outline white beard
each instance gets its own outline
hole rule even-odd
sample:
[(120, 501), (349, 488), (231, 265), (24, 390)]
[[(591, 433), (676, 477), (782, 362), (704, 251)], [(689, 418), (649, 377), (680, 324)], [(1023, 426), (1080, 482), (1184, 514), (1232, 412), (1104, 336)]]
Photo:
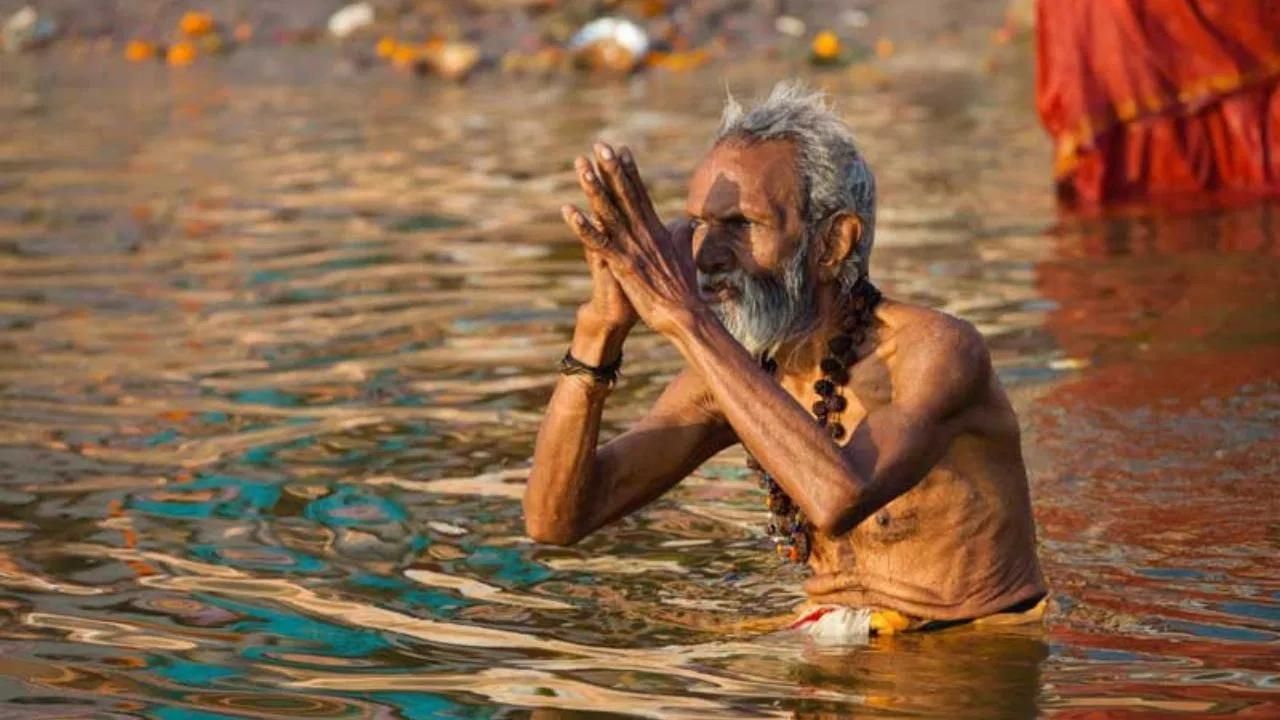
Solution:
[(789, 260), (781, 276), (753, 276), (740, 269), (731, 272), (712, 275), (698, 274), (698, 283), (703, 286), (726, 285), (736, 289), (736, 297), (711, 305), (713, 311), (730, 334), (755, 358), (772, 355), (782, 343), (808, 330), (816, 319), (816, 302), (813, 282), (807, 273), (808, 242)]

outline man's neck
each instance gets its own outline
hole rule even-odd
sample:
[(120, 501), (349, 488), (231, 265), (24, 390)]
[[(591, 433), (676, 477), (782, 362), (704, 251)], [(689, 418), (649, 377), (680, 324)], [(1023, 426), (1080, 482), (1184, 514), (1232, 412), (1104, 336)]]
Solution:
[(818, 289), (816, 320), (809, 331), (780, 345), (772, 357), (777, 361), (780, 376), (812, 375), (827, 352), (827, 343), (830, 338), (841, 332), (841, 322), (848, 311), (846, 298), (840, 293), (839, 286), (833, 283), (824, 283)]
[[(850, 306), (850, 297), (841, 292), (836, 284), (823, 284), (818, 291), (818, 310), (809, 331), (779, 346), (772, 356), (778, 365), (778, 372), (782, 377), (814, 374), (823, 358), (829, 355), (826, 343), (838, 334), (846, 334), (844, 325), (847, 317), (853, 311)], [(860, 284), (854, 290), (855, 295), (871, 290), (878, 301), (881, 296), (868, 284)], [(865, 332), (870, 333), (870, 328), (865, 328)]]

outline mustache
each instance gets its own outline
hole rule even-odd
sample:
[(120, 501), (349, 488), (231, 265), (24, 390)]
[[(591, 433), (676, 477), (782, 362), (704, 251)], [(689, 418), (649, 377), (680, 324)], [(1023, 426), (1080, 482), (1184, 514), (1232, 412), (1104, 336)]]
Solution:
[(707, 273), (697, 270), (696, 279), (701, 292), (711, 294), (728, 290), (728, 296), (712, 305), (713, 311), (733, 337), (753, 356), (759, 356), (772, 351), (779, 343), (811, 326), (816, 313), (812, 280), (806, 273), (807, 246), (778, 273), (753, 274), (740, 267), (725, 272)]
[(696, 276), (698, 287), (705, 292), (710, 292), (722, 289), (742, 290), (748, 280), (744, 271), (740, 270), (735, 271), (707, 274), (698, 271)]
[(712, 275), (705, 275), (698, 273), (698, 290), (705, 292), (715, 292), (721, 290), (742, 290), (742, 285), (741, 278), (731, 277), (722, 274)]

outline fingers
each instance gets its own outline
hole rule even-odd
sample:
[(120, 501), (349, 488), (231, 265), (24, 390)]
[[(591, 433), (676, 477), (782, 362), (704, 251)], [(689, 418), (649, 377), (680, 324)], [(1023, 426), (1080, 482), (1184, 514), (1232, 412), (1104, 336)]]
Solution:
[(640, 219), (652, 229), (663, 225), (654, 207), (646, 186), (642, 180), (633, 155), (629, 148), (624, 146), (620, 149), (619, 154), (626, 184), (630, 186), (636, 198), (641, 215)]
[(622, 158), (607, 143), (597, 142), (593, 147), (600, 173), (609, 189), (620, 206), (626, 218), (633, 227), (642, 225), (651, 230), (661, 225), (651, 225), (644, 209), (647, 205), (651, 211), (651, 205), (648, 201), (647, 194), (642, 199), (637, 189), (638, 183), (631, 181), (624, 170)]
[(614, 202), (607, 187), (589, 159), (579, 156), (574, 163), (580, 185), (588, 200), (592, 213), (603, 224), (603, 228), (598, 227), (601, 237), (608, 238), (607, 228), (615, 227), (624, 232), (627, 226), (619, 209)]
[(669, 236), (676, 247), (692, 247), (693, 227), (690, 220), (686, 218), (678, 219), (666, 224), (666, 228)]
[(564, 205), (561, 209), (562, 216), (573, 232), (588, 249), (603, 253), (609, 249), (608, 237), (601, 229), (588, 220), (584, 214), (572, 205)]

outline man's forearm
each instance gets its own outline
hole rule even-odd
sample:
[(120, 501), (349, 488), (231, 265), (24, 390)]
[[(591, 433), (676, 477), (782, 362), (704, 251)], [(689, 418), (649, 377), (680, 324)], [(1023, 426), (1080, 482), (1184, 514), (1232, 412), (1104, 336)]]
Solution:
[(833, 529), (857, 502), (865, 485), (841, 450), (803, 408), (757, 364), (709, 311), (698, 309), (680, 322), (670, 337), (691, 368), (701, 376), (720, 409), (744, 445), (815, 524), (823, 530)]
[(598, 367), (612, 363), (620, 355), (623, 344), (630, 328), (616, 325), (601, 318), (589, 307), (585, 306), (577, 312), (574, 334), (570, 346), (570, 353), (577, 359), (585, 364)]
[[(588, 531), (592, 506), (599, 427), (605, 398), (610, 390), (607, 386), (583, 375), (561, 377), (554, 390), (536, 440), (533, 463), (524, 498), (526, 528), (532, 538), (544, 542), (566, 544), (574, 542)], [(627, 329), (609, 326), (580, 311), (570, 351), (575, 358), (588, 365), (598, 366), (610, 363), (618, 357)]]

